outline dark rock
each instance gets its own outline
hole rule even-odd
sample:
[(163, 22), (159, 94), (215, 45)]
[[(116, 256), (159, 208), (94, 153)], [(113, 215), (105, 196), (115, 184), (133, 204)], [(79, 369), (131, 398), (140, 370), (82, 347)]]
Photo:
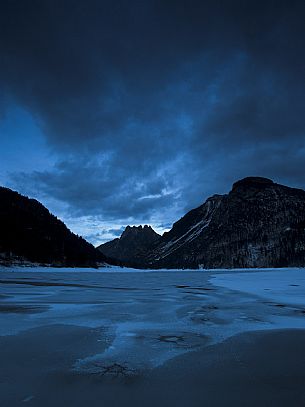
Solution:
[(277, 184), (267, 178), (255, 177), (249, 177), (235, 183), (229, 194), (223, 195), (214, 195), (198, 208), (192, 210), (174, 224), (171, 230), (158, 239), (156, 243), (146, 250), (131, 259), (140, 267), (153, 268), (241, 268), (305, 266), (305, 191)]
[(233, 184), (232, 191), (241, 190), (241, 189), (258, 188), (263, 188), (271, 185), (275, 183), (271, 180), (267, 178), (259, 177), (247, 177), (243, 179), (238, 181)]
[(140, 226), (127, 226), (121, 236), (121, 237), (101, 245), (98, 248), (103, 254), (109, 257), (122, 261), (134, 263), (137, 263), (137, 259), (141, 259), (144, 254), (155, 244), (159, 241), (160, 235), (155, 232), (150, 226), (146, 225), (144, 227)]

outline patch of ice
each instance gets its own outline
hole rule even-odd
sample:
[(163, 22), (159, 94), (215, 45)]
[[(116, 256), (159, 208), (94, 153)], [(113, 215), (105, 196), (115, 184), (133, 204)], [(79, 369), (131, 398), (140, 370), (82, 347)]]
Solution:
[(237, 272), (233, 274), (219, 274), (212, 276), (210, 281), (215, 285), (250, 294), (256, 295), (270, 300), (293, 305), (302, 305), (305, 307), (305, 269), (287, 269), (282, 270), (263, 272), (241, 273)]

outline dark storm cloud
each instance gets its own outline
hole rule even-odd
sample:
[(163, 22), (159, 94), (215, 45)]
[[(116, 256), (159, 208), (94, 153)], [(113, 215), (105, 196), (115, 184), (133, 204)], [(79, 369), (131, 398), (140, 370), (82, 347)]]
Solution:
[(102, 164), (98, 164), (96, 160), (84, 159), (80, 161), (60, 162), (53, 171), (33, 172), (28, 182), (28, 174), (24, 173), (13, 174), (13, 176), (18, 184), (27, 185), (27, 193), (33, 196), (38, 189), (46, 196), (50, 196), (60, 201), (69, 202), (69, 212), (75, 216), (90, 215), (103, 216), (103, 219), (119, 219), (127, 217), (142, 219), (149, 218), (151, 214), (165, 207), (169, 207), (174, 197), (174, 191), (171, 187), (171, 181), (162, 176), (157, 177), (149, 172), (145, 173), (135, 174), (128, 178), (124, 177), (128, 171), (114, 165), (111, 159), (102, 159)]
[(0, 109), (12, 102), (24, 106), (36, 117), (51, 147), (58, 156), (58, 163), (53, 169), (14, 175), (15, 183), (65, 202), (77, 214), (83, 215), (95, 213), (109, 219), (148, 218), (168, 207), (183, 210), (198, 204), (211, 193), (227, 191), (236, 178), (254, 174), (272, 177), (276, 180), (304, 187), (305, 180), (300, 167), (304, 164), (305, 108), (304, 1), (116, 1), (32, 1), (2, 1), (0, 17), (1, 50), (0, 81), (2, 95)]

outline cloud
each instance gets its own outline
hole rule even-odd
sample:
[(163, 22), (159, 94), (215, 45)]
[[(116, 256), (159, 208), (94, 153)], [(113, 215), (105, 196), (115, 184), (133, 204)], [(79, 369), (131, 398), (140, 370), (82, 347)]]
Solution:
[[(44, 169), (26, 166), (26, 170), (11, 175), (11, 181), (16, 188), (33, 195), (62, 203), (66, 216), (91, 217), (109, 222), (170, 224), (186, 210), (198, 205), (211, 194), (227, 192), (235, 179), (250, 175), (260, 175), (304, 188), (305, 182), (301, 169), (305, 160), (305, 86), (304, 77), (305, 55), (303, 51), (305, 4), (300, 1), (281, 2), (233, 1), (116, 1), (43, 1), (32, 0), (27, 2), (5, 1), (1, 3), (0, 24), (1, 46), (0, 85), (1, 89), (0, 114), (16, 105), (26, 109), (39, 125), (53, 159)], [(37, 160), (46, 152), (36, 147)], [(16, 150), (20, 143), (16, 138)]]
[(156, 175), (149, 165), (145, 175), (143, 172), (124, 178), (126, 171), (122, 173), (122, 168), (114, 165), (113, 158), (107, 158), (100, 161), (93, 159), (86, 159), (79, 161), (60, 162), (52, 171), (36, 171), (30, 174), (24, 173), (11, 174), (16, 185), (23, 185), (29, 195), (33, 195), (37, 189), (45, 196), (51, 196), (59, 201), (67, 203), (69, 212), (77, 216), (96, 215), (111, 220), (122, 218), (140, 219), (150, 218), (157, 211), (170, 206), (176, 192), (173, 188), (170, 177), (166, 178), (164, 174)]

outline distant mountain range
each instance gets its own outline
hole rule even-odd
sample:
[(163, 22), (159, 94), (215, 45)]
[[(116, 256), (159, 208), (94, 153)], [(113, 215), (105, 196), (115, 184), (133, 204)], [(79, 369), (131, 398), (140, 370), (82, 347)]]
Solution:
[(7, 188), (0, 187), (0, 264), (4, 265), (34, 263), (46, 265), (61, 266), (76, 266), (93, 267), (110, 261), (104, 255), (81, 237), (74, 234), (66, 227), (64, 223), (51, 214), (42, 204), (35, 200), (23, 196), (18, 193)]
[(98, 249), (103, 253), (121, 261), (126, 265), (143, 268), (228, 268), (305, 266), (305, 191), (277, 184), (270, 179), (258, 177), (248, 177), (235, 183), (229, 193), (225, 195), (215, 195), (207, 199), (205, 203), (189, 212), (173, 225), (172, 229), (161, 236), (156, 233), (149, 227), (127, 227), (120, 238), (101, 245)]
[(149, 226), (127, 226), (121, 237), (101, 245), (97, 249), (81, 237), (74, 234), (58, 219), (36, 200), (25, 197), (7, 188), (0, 187), (0, 264), (9, 265), (31, 263), (57, 266), (94, 267), (105, 264), (113, 264), (144, 268), (229, 268), (305, 266), (305, 191), (277, 184), (270, 179), (258, 177), (249, 177), (235, 183), (227, 195), (215, 195), (207, 199), (205, 203), (189, 212), (174, 224), (171, 230), (160, 236)]

